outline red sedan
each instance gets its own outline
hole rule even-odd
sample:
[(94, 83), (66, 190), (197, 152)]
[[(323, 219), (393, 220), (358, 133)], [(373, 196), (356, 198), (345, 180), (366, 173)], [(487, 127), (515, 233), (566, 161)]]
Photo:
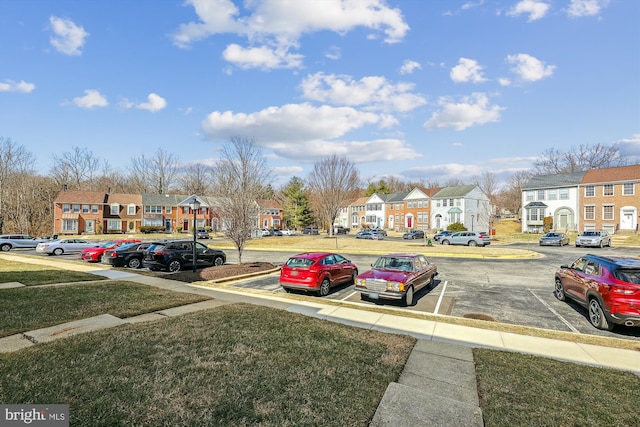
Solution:
[(301, 290), (309, 292), (314, 292), (320, 296), (324, 296), (328, 295), (331, 287), (339, 284), (352, 283), (358, 274), (357, 266), (349, 260), (338, 254), (323, 252), (311, 252), (309, 253), (302, 253), (289, 258), (286, 263), (282, 266), (279, 281), (281, 286), (288, 292), (292, 290)]
[(102, 260), (102, 256), (106, 250), (113, 249), (128, 243), (136, 243), (141, 242), (141, 240), (135, 239), (121, 239), (107, 242), (96, 247), (90, 248), (85, 249), (80, 252), (79, 257), (82, 260), (90, 262), (99, 262)]

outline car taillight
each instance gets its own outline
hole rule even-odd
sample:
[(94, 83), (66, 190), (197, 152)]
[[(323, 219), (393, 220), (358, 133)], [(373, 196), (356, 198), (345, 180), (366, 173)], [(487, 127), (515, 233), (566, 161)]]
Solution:
[(313, 274), (317, 274), (319, 271), (319, 269), (317, 268), (309, 268), (309, 273)]
[(112, 251), (110, 256), (113, 257), (117, 257), (117, 253), (114, 251)]
[(635, 293), (637, 289), (627, 287), (615, 286), (611, 286), (611, 292), (618, 294), (627, 295), (631, 295)]

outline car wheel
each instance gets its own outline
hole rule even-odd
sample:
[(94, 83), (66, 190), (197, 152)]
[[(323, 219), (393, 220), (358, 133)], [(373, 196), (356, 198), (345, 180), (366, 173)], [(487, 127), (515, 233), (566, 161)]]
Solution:
[(610, 248), (611, 248), (611, 241), (610, 239), (607, 246)]
[(356, 269), (354, 269), (353, 273), (352, 271), (351, 282), (353, 284), (355, 284), (356, 278), (358, 274), (358, 270)]
[(283, 290), (286, 292), (284, 293), (291, 293), (291, 289), (284, 287), (283, 286)]
[(102, 260), (102, 255), (99, 255), (97, 259), (97, 262), (101, 262)]
[(215, 257), (213, 264), (215, 266), (220, 266), (224, 264), (224, 261), (222, 257)]
[(171, 272), (177, 272), (181, 270), (182, 269), (182, 265), (180, 261), (178, 260), (171, 260), (168, 265), (168, 270)]
[(405, 306), (409, 307), (413, 305), (414, 301), (414, 295), (413, 286), (409, 286), (409, 287), (405, 293), (405, 298), (404, 300)]
[(132, 258), (128, 260), (127, 266), (130, 268), (137, 269), (141, 267), (141, 260), (138, 258)]
[(576, 248), (580, 248), (581, 246), (577, 244), (575, 246)]
[(436, 285), (435, 280), (435, 275), (432, 275), (430, 278), (430, 279), (427, 286), (429, 289), (433, 289), (435, 286)]
[(471, 240), (468, 242), (468, 246), (477, 246), (477, 242), (473, 240)]
[(556, 298), (560, 301), (566, 301), (566, 296), (563, 284), (562, 283), (561, 279), (557, 278), (556, 277), (555, 284), (555, 290), (554, 294)]
[(5, 252), (7, 252), (11, 250), (11, 245), (9, 244), (4, 244), (0, 246), (0, 251)]
[(602, 248), (604, 247), (604, 242), (601, 240), (599, 243), (599, 247)]
[(445, 245), (449, 245), (450, 243), (450, 241), (445, 239), (444, 241), (443, 239), (441, 244)]
[(589, 320), (593, 326), (599, 329), (611, 331), (614, 325), (609, 323), (606, 318), (600, 304), (596, 298), (592, 298), (589, 303), (588, 310)]
[(57, 248), (53, 250), (53, 254), (57, 256), (62, 255), (64, 251), (63, 250), (62, 248)]
[(319, 296), (325, 296), (329, 294), (330, 288), (330, 282), (328, 278), (324, 278), (320, 286), (318, 293)]

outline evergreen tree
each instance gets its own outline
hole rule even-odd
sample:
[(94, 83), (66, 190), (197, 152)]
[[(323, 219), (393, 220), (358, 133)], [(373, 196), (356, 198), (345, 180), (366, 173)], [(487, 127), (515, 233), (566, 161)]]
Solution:
[(289, 227), (295, 227), (299, 228), (313, 223), (314, 219), (310, 206), (310, 202), (304, 188), (304, 182), (300, 177), (293, 176), (281, 192), (284, 199), (283, 204), (283, 221)]

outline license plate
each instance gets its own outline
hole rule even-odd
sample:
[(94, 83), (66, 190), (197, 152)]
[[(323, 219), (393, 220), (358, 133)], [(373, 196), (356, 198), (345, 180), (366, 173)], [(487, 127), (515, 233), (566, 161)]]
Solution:
[(370, 299), (378, 299), (378, 294), (372, 293), (374, 294), (370, 293), (369, 296)]
[(294, 270), (295, 271), (291, 271), (291, 276), (298, 276), (299, 272)]

